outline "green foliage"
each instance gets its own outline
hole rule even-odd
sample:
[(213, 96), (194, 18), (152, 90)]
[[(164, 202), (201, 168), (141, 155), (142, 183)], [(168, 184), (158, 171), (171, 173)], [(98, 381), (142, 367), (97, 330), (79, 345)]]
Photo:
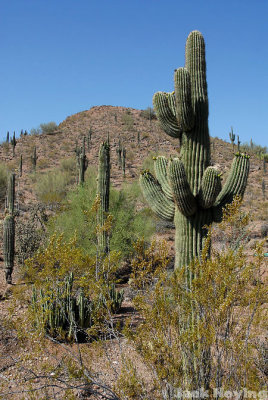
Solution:
[(68, 174), (75, 175), (76, 169), (76, 162), (74, 157), (69, 157), (71, 158), (65, 158), (60, 161), (60, 167), (61, 171), (68, 173)]
[(37, 128), (33, 128), (30, 130), (30, 134), (33, 135), (48, 134), (52, 134), (56, 131), (58, 127), (56, 123), (52, 121), (51, 122), (45, 123), (41, 123)]
[[(248, 260), (243, 244), (235, 251), (230, 248), (212, 252), (212, 257), (208, 257), (211, 239), (215, 235), (211, 226), (200, 259), (195, 258), (188, 266), (176, 270), (170, 275), (160, 269), (157, 277), (136, 296), (134, 303), (141, 316), (141, 322), (137, 328), (131, 328), (131, 324), (125, 330), (131, 344), (142, 358), (143, 362), (152, 373), (151, 378), (152, 391), (148, 390), (140, 395), (140, 389), (143, 376), (136, 367), (135, 360), (128, 374), (121, 374), (119, 378), (118, 392), (126, 399), (153, 399), (176, 398), (177, 390), (192, 391), (204, 388), (213, 398), (213, 388), (220, 388), (224, 390), (239, 391), (245, 388), (256, 391), (265, 390), (266, 379), (265, 375), (262, 336), (265, 328), (267, 311), (264, 305), (268, 300), (266, 286), (267, 277), (263, 273), (264, 261), (262, 244), (257, 244), (254, 250), (256, 254), (254, 262)], [(218, 228), (228, 235), (234, 224), (246, 223), (239, 211), (240, 202), (236, 201), (228, 207)], [(146, 264), (150, 276), (151, 266), (147, 259), (139, 259), (136, 271), (141, 270), (141, 283), (146, 273)], [(162, 257), (162, 263), (165, 262), (164, 252)], [(153, 252), (150, 257), (156, 257)], [(185, 283), (185, 276), (189, 278)]]
[(39, 174), (36, 178), (36, 183), (34, 187), (35, 191), (37, 195), (38, 199), (44, 203), (50, 204), (57, 203), (61, 202), (64, 198), (68, 190), (68, 186), (74, 182), (74, 179), (69, 172), (62, 172), (60, 168), (56, 168), (44, 174)]
[(251, 142), (250, 143), (246, 142), (240, 145), (241, 151), (246, 152), (250, 154), (255, 154), (258, 158), (262, 159), (262, 154), (268, 153), (267, 152), (267, 148), (266, 146), (262, 146), (255, 143), (251, 140)]
[(53, 121), (46, 123), (41, 123), (40, 125), (42, 135), (43, 134), (50, 134), (57, 130), (57, 124), (54, 122)]
[[(29, 310), (29, 318), (33, 320), (36, 327), (42, 334), (46, 333), (61, 340), (73, 340), (78, 341), (82, 338), (97, 337), (105, 328), (105, 324), (110, 314), (119, 311), (124, 297), (123, 291), (117, 291), (115, 287), (114, 273), (117, 267), (118, 257), (117, 253), (111, 253), (109, 258), (102, 259), (101, 264), (97, 266), (95, 257), (88, 256), (79, 248), (75, 237), (66, 243), (62, 236), (52, 235), (49, 240), (47, 246), (40, 248), (36, 254), (25, 262), (24, 272), (25, 280), (33, 283), (34, 287), (32, 299), (32, 306)], [(96, 279), (96, 271), (99, 267), (98, 279)]]
[(146, 109), (142, 110), (141, 109), (140, 116), (143, 118), (150, 120), (156, 119), (157, 118), (155, 113), (153, 109), (154, 108), (148, 107)]
[(91, 327), (93, 323), (92, 319), (93, 313), (93, 304), (84, 294), (82, 289), (79, 294), (73, 294), (73, 274), (71, 273), (65, 277), (62, 286), (58, 285), (55, 292), (46, 293), (41, 289), (38, 296), (35, 286), (33, 287), (32, 300), (32, 306), (35, 317), (35, 322), (38, 327), (43, 326), (45, 332), (46, 332), (51, 336), (59, 339), (74, 340), (78, 341), (85, 333), (85, 329)]
[[(61, 212), (55, 218), (51, 219), (48, 225), (48, 229), (50, 233), (56, 231), (63, 234), (65, 239), (70, 239), (75, 231), (77, 236), (77, 242), (89, 255), (95, 255), (97, 242), (96, 237), (96, 229), (97, 221), (96, 214), (98, 205), (95, 204), (96, 196), (96, 176), (95, 171), (91, 170), (83, 188), (77, 187), (74, 191), (69, 192)], [(109, 213), (113, 216), (110, 239), (110, 251), (121, 251), (121, 257), (125, 257), (131, 253), (132, 249), (132, 243), (139, 237), (144, 236), (147, 241), (154, 229), (151, 216), (146, 211), (146, 209), (139, 212), (136, 211), (136, 205), (142, 197), (138, 183), (130, 185), (125, 185), (120, 191), (110, 188), (110, 206)]]
[(122, 122), (124, 126), (124, 128), (127, 130), (131, 130), (129, 131), (133, 130), (134, 126), (134, 121), (132, 116), (130, 112), (127, 112), (123, 114), (122, 118)]

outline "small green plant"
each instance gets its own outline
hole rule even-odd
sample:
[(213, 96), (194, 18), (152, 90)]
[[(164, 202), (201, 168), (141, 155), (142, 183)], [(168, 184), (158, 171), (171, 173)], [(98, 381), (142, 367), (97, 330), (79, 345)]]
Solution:
[[(268, 300), (265, 286), (267, 278), (262, 272), (264, 264), (263, 246), (260, 242), (253, 251), (255, 255), (254, 263), (249, 261), (242, 242), (236, 251), (229, 248), (219, 251), (213, 250), (212, 256), (208, 257), (210, 245), (214, 228), (210, 227), (201, 259), (195, 258), (190, 264), (169, 274), (161, 267), (151, 280), (151, 265), (149, 261), (154, 259), (155, 251), (137, 260), (135, 281), (140, 289), (133, 302), (141, 317), (141, 323), (134, 329), (130, 325), (126, 328), (125, 333), (141, 358), (151, 377), (151, 385), (143, 386), (144, 392), (139, 396), (142, 381), (141, 362), (138, 367), (132, 359), (133, 371), (129, 374), (120, 374), (117, 389), (123, 399), (175, 399), (179, 392), (187, 393), (204, 389), (207, 398), (213, 398), (213, 390), (217, 388), (239, 392), (245, 388), (256, 392), (266, 390), (265, 361), (262, 338), (265, 328), (266, 304)], [(228, 233), (238, 218), (238, 225), (241, 220), (239, 201), (229, 205), (218, 228)], [(160, 265), (165, 266), (165, 252), (159, 259)], [(185, 277), (189, 272), (190, 286), (185, 284)], [(131, 387), (132, 397), (128, 395)], [(142, 284), (147, 281), (147, 285)]]
[(40, 126), (42, 135), (43, 134), (50, 134), (54, 133), (57, 129), (58, 127), (56, 123), (52, 121), (47, 123), (41, 123)]
[(124, 113), (122, 116), (122, 122), (124, 126), (125, 130), (131, 131), (132, 130), (133, 130), (134, 125), (134, 121), (132, 116), (130, 112), (131, 111)]
[(143, 118), (150, 120), (157, 119), (156, 115), (153, 109), (154, 108), (148, 107), (146, 109), (142, 110), (141, 109), (140, 116)]
[(60, 340), (76, 341), (76, 342), (86, 337), (86, 329), (91, 327), (93, 324), (94, 304), (89, 298), (85, 297), (83, 289), (77, 294), (74, 293), (73, 287), (74, 277), (72, 272), (64, 278), (63, 282), (58, 281), (53, 291), (45, 291), (40, 288), (39, 295), (35, 287), (33, 287), (32, 298), (32, 308), (34, 315), (35, 323), (37, 328), (42, 328), (47, 334)]
[(73, 183), (74, 179), (68, 172), (63, 172), (57, 168), (44, 174), (38, 174), (37, 179), (36, 177), (35, 191), (39, 200), (45, 203), (49, 204), (58, 203), (62, 201), (66, 195), (69, 185)]

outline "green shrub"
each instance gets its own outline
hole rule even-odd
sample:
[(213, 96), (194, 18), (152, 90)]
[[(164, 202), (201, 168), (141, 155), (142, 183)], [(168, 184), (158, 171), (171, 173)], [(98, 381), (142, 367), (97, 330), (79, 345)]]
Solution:
[[(132, 345), (140, 355), (139, 364), (129, 358), (132, 373), (126, 374), (122, 370), (117, 386), (119, 394), (125, 399), (175, 399), (180, 390), (191, 391), (206, 389), (206, 398), (213, 398), (213, 389), (220, 388), (224, 391), (241, 391), (245, 388), (258, 392), (266, 389), (264, 336), (266, 329), (267, 279), (263, 271), (264, 263), (263, 246), (260, 242), (253, 251), (255, 255), (254, 260), (250, 261), (242, 243), (238, 249), (234, 250), (229, 247), (212, 252), (212, 256), (208, 257), (211, 239), (214, 235), (214, 228), (209, 228), (209, 233), (200, 259), (195, 258), (188, 267), (177, 268), (174, 273), (168, 274), (165, 270), (166, 252), (159, 252), (159, 246), (152, 252), (143, 255), (140, 251), (135, 262), (132, 278), (135, 286), (141, 289), (134, 300), (134, 305), (140, 314), (141, 322), (133, 329), (131, 322), (125, 331)], [(217, 227), (228, 235), (233, 226), (242, 223), (238, 202), (228, 206), (221, 224)], [(144, 376), (143, 367), (147, 368), (148, 375), (152, 372), (150, 385), (144, 385), (144, 393), (139, 392)], [(159, 271), (152, 275), (152, 266), (157, 254)], [(189, 276), (190, 288), (185, 283), (185, 275)], [(197, 396), (184, 396), (192, 399)]]
[(73, 157), (69, 157), (71, 158), (65, 158), (60, 161), (60, 169), (64, 172), (70, 173), (71, 174), (75, 174), (76, 170), (77, 167), (75, 158)]
[(48, 134), (52, 133), (58, 129), (56, 128), (58, 128), (56, 123), (52, 121), (47, 123), (41, 123), (40, 126), (42, 135), (43, 134)]
[(132, 116), (131, 116), (130, 112), (127, 112), (123, 114), (122, 119), (122, 123), (123, 123), (126, 130), (132, 130), (134, 125), (134, 121)]
[[(76, 231), (78, 245), (82, 247), (87, 253), (92, 255), (96, 253), (96, 209), (95, 205), (96, 187), (96, 181), (95, 176), (92, 171), (88, 174), (89, 178), (85, 183), (84, 187), (77, 187), (75, 191), (69, 193), (67, 197), (63, 211), (50, 221), (48, 228), (51, 233), (55, 231), (63, 234), (65, 239), (70, 239)], [(139, 185), (125, 185), (122, 190), (118, 191), (111, 188), (110, 193), (110, 207), (109, 212), (112, 216), (112, 222), (110, 238), (110, 251), (120, 251), (122, 257), (126, 257), (132, 250), (132, 243), (139, 237), (144, 236), (147, 241), (154, 229), (152, 219), (146, 212), (147, 208), (139, 212), (136, 211), (136, 204), (141, 201), (141, 195)]]
[(52, 122), (45, 123), (41, 123), (37, 128), (33, 128), (30, 130), (30, 134), (32, 135), (47, 134), (53, 134), (58, 128), (57, 124), (55, 122), (51, 121)]
[(57, 168), (48, 172), (44, 174), (39, 174), (36, 178), (35, 191), (37, 195), (38, 199), (44, 203), (48, 203), (49, 204), (61, 202), (64, 198), (67, 192), (68, 186), (74, 181), (71, 175), (67, 172), (63, 172)]
[(142, 117), (149, 120), (157, 119), (156, 115), (153, 109), (154, 108), (149, 107), (145, 108), (147, 109), (141, 110), (140, 115)]

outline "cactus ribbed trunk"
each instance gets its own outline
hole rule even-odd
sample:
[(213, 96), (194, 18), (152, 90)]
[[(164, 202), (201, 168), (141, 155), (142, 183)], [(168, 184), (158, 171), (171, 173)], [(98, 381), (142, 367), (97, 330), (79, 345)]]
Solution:
[(176, 251), (175, 264), (175, 268), (179, 267), (183, 265), (187, 265), (191, 262), (193, 258), (198, 257), (198, 259), (201, 254), (202, 248), (207, 235), (207, 230), (203, 228), (204, 225), (208, 225), (212, 223), (213, 219), (212, 214), (210, 210), (203, 211), (195, 214), (189, 217), (184, 216), (177, 208), (175, 211), (174, 221), (176, 230), (175, 237), (175, 247)]
[(144, 195), (152, 209), (162, 218), (170, 221), (174, 221), (176, 229), (176, 237), (175, 244), (176, 252), (175, 267), (181, 267), (190, 263), (194, 257), (200, 256), (207, 233), (203, 226), (216, 222), (220, 222), (222, 218), (222, 208), (232, 201), (235, 195), (243, 196), (246, 186), (249, 169), (249, 157), (245, 154), (237, 153), (234, 158), (230, 173), (222, 189), (220, 174), (210, 163), (210, 141), (208, 125), (208, 103), (206, 73), (205, 44), (202, 34), (194, 30), (187, 38), (185, 56), (185, 67), (175, 69), (174, 80), (175, 89), (173, 93), (157, 92), (153, 98), (153, 102), (156, 114), (162, 129), (170, 136), (178, 139), (180, 143), (180, 156), (169, 160), (164, 157), (157, 157), (155, 161), (156, 180), (149, 171), (143, 171), (140, 181)]
[(108, 253), (109, 247), (108, 233), (105, 227), (105, 223), (108, 211), (109, 211), (109, 204), (110, 182), (110, 146), (108, 142), (105, 142), (101, 144), (99, 152), (99, 163), (97, 183), (97, 194), (100, 200), (100, 204), (98, 210), (98, 223), (99, 227), (98, 240), (98, 244), (100, 251), (104, 253)]

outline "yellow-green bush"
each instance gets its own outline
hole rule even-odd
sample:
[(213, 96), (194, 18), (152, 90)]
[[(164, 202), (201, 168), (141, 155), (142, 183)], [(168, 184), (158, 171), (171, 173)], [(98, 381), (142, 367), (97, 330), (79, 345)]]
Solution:
[[(144, 289), (134, 300), (135, 305), (141, 316), (141, 322), (136, 329), (127, 328), (126, 332), (131, 344), (141, 356), (151, 378), (153, 390), (141, 394), (140, 387), (142, 377), (132, 360), (134, 374), (120, 374), (117, 391), (124, 399), (152, 399), (175, 398), (179, 391), (195, 391), (204, 388), (209, 398), (213, 398), (213, 389), (220, 388), (224, 391), (240, 391), (244, 388), (257, 392), (265, 389), (265, 358), (263, 350), (263, 337), (266, 321), (267, 288), (263, 271), (264, 261), (262, 244), (257, 245), (252, 255), (255, 253), (254, 262), (249, 260), (242, 243), (238, 249), (229, 247), (219, 252), (213, 251), (211, 258), (208, 255), (213, 229), (210, 228), (208, 238), (200, 260), (196, 259), (186, 268), (178, 269), (170, 276), (161, 270), (156, 284)], [(227, 230), (227, 238), (234, 224), (240, 224), (244, 217), (239, 214), (239, 202), (236, 201), (227, 211), (219, 229)], [(147, 260), (139, 260), (141, 275), (146, 277), (144, 266), (148, 266), (150, 276), (151, 265)], [(137, 392), (132, 382), (136, 382)]]

